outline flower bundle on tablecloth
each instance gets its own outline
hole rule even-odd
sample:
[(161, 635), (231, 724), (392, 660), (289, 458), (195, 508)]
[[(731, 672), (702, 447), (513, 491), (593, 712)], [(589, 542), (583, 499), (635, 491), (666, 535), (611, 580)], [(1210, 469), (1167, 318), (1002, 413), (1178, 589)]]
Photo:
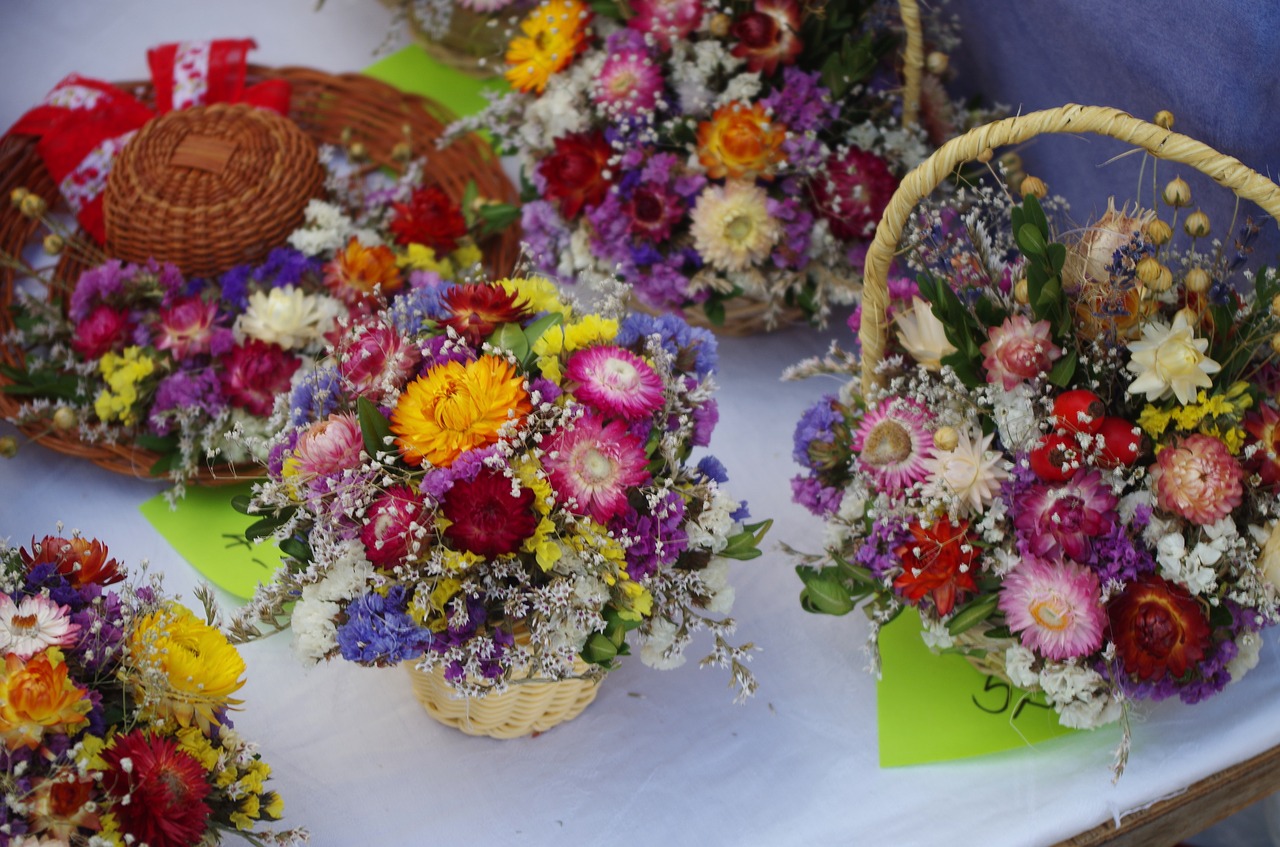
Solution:
[[(1123, 719), (1120, 769), (1128, 750), (1128, 710), (1132, 701), (1177, 696), (1190, 704), (1212, 695), (1257, 663), (1261, 628), (1277, 622), (1280, 563), (1280, 419), (1275, 362), (1280, 345), (1280, 276), (1270, 269), (1254, 275), (1241, 270), (1257, 227), (1248, 222), (1232, 244), (1211, 241), (1208, 217), (1196, 211), (1180, 221), (1189, 242), (1173, 238), (1179, 211), (1189, 203), (1187, 184), (1178, 178), (1162, 191), (1172, 224), (1152, 209), (1113, 207), (1085, 228), (1054, 227), (1066, 214), (1060, 199), (1041, 205), (1033, 192), (1020, 203), (988, 187), (967, 196), (972, 205), (922, 212), (906, 242), (919, 282), (891, 285), (891, 344), (877, 372), (882, 384), (864, 393), (855, 379), (805, 412), (795, 431), (795, 458), (807, 470), (792, 483), (796, 500), (827, 521), (827, 553), (799, 567), (809, 611), (843, 614), (863, 604), (871, 620), (872, 653), (879, 629), (907, 606), (918, 608), (930, 647), (962, 653), (1027, 689), (1042, 691), (1064, 725), (1086, 729)], [(859, 374), (857, 358), (834, 348), (830, 356), (798, 365), (789, 375)], [(1033, 179), (1022, 190), (1040, 193), (1044, 185)]]
[(47, 536), (23, 549), (0, 545), (0, 637), (0, 772), (5, 802), (0, 808), (0, 844), (147, 845), (154, 847), (191, 847), (220, 842), (224, 834), (241, 833), (255, 844), (305, 841), (303, 831), (276, 833), (256, 828), (282, 817), (281, 796), (264, 786), (271, 770), (252, 745), (233, 729), (228, 713), (242, 702), (233, 696), (243, 685), (244, 661), (222, 633), (164, 594), (157, 580), (130, 579), (102, 542), (84, 537)]
[[(507, 78), (515, 90), (460, 126), (486, 129), (516, 158), (532, 186), (522, 213), (525, 240), (538, 269), (570, 280), (585, 271), (621, 276), (647, 308), (667, 310), (699, 305), (713, 323), (722, 323), (729, 301), (762, 303), (762, 325), (772, 325), (788, 307), (821, 323), (834, 303), (852, 302), (863, 248), (899, 176), (926, 156), (932, 144), (950, 133), (954, 114), (934, 76), (926, 76), (924, 116), (931, 130), (901, 124), (899, 87), (892, 65), (902, 26), (882, 3), (811, 4), (790, 0), (759, 0), (717, 5), (698, 0), (634, 0), (624, 21), (615, 5), (546, 0), (526, 15), (507, 50)], [(941, 31), (932, 34), (945, 49), (955, 37)], [(935, 70), (945, 65), (945, 55), (936, 53)]]
[(442, 668), (446, 681), (467, 697), (503, 691), (514, 674), (550, 681), (574, 676), (579, 656), (600, 676), (638, 636), (642, 661), (658, 667), (676, 667), (696, 631), (710, 629), (716, 646), (705, 661), (728, 667), (744, 696), (754, 690), (748, 647), (732, 647), (728, 558), (754, 558), (765, 524), (743, 527), (746, 507), (726, 493), (724, 467), (710, 454), (694, 462), (690, 451), (707, 445), (719, 414), (713, 398), (716, 340), (676, 317), (584, 311), (563, 298), (550, 282), (536, 277), (416, 288), (386, 310), (357, 320), (338, 337), (330, 358), (293, 392), (282, 432), (270, 442), (270, 479), (257, 485), (244, 510), (263, 517), (249, 535), (278, 537), (287, 564), (236, 618), (247, 638), (287, 617), (299, 657), (312, 662), (336, 656), (371, 666), (418, 659), (423, 670)]

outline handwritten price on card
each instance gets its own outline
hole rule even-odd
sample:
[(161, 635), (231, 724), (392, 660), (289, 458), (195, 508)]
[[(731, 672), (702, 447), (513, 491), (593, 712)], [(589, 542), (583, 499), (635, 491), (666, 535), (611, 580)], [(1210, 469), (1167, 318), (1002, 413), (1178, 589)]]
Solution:
[(1049, 710), (1049, 706), (1032, 698), (1032, 695), (1018, 691), (1019, 697), (1014, 701), (1015, 689), (1007, 682), (993, 675), (987, 675), (983, 689), (984, 698), (989, 706), (980, 701), (977, 694), (971, 696), (973, 704), (982, 711), (992, 715), (1005, 714), (1013, 707), (1011, 720), (1019, 718), (1027, 706)]

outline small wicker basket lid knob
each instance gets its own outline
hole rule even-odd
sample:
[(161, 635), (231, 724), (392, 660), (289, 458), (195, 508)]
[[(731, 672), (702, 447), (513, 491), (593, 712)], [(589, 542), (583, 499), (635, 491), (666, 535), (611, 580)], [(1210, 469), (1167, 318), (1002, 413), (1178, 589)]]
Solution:
[(172, 262), (189, 276), (214, 276), (237, 265), (260, 260), (301, 224), (307, 202), (320, 194), (324, 177), (314, 142), (291, 121), (272, 112), (243, 105), (220, 104), (169, 113), (146, 124), (126, 146), (111, 169), (105, 196), (106, 248), (109, 255), (135, 263), (150, 259)]

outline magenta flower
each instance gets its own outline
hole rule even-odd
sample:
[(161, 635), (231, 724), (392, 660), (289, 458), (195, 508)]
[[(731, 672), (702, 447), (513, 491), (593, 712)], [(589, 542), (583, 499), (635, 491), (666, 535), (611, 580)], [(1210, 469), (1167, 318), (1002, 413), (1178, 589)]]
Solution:
[(1097, 575), (1086, 567), (1070, 562), (1049, 562), (1027, 557), (1004, 580), (998, 602), (1010, 629), (1019, 633), (1024, 646), (1051, 660), (1059, 661), (1092, 653), (1102, 645), (1104, 627), (1106, 620), (1100, 598), (1100, 584)]
[(387, 399), (388, 395), (405, 384), (421, 360), (421, 352), (417, 347), (388, 324), (379, 322), (363, 326), (345, 335), (335, 353), (338, 369), (345, 383), (355, 395), (366, 397), (376, 403)]
[(630, 220), (629, 231), (631, 235), (647, 239), (655, 243), (660, 243), (669, 238), (673, 227), (682, 219), (685, 212), (684, 204), (676, 193), (658, 184), (649, 183), (639, 186), (633, 193), (631, 198), (623, 207)]
[(602, 524), (626, 511), (628, 505), (627, 494), (631, 487), (641, 485), (651, 479), (647, 467), (648, 459), (641, 441), (627, 431), (623, 421), (604, 422), (596, 414), (588, 413), (544, 442), (546, 453), (543, 464), (558, 500), (574, 513), (586, 515)]
[(831, 155), (811, 186), (818, 213), (828, 221), (832, 233), (841, 240), (850, 241), (869, 239), (884, 210), (898, 185), (898, 181), (884, 161), (873, 153), (851, 146)]
[(673, 41), (687, 38), (699, 25), (706, 13), (701, 0), (632, 0), (631, 5), (634, 15), (627, 23), (630, 28), (652, 35), (662, 50), (669, 51)]
[(220, 359), (223, 368), (220, 377), (229, 404), (261, 417), (269, 415), (272, 410), (276, 396), (288, 394), (293, 373), (300, 367), (302, 361), (276, 345), (250, 339), (245, 344), (236, 346)]
[(74, 351), (87, 360), (99, 358), (109, 351), (122, 349), (130, 343), (133, 327), (127, 311), (100, 304), (93, 309), (84, 320), (77, 323), (71, 345)]
[(859, 467), (870, 476), (879, 490), (894, 495), (903, 494), (913, 484), (925, 479), (929, 472), (926, 460), (933, 451), (932, 437), (925, 425), (932, 418), (926, 407), (917, 401), (900, 397), (892, 397), (880, 403), (865, 414), (851, 440), (851, 446), (856, 454)]
[(621, 50), (608, 55), (592, 88), (592, 98), (602, 111), (615, 119), (653, 112), (663, 87), (662, 72), (645, 52), (637, 50)]
[(1106, 533), (1113, 524), (1117, 499), (1106, 485), (1097, 470), (1080, 471), (1069, 480), (1059, 485), (1035, 484), (1024, 497), (1010, 508), (1016, 508), (1014, 523), (1028, 551), (1038, 557), (1054, 560), (1065, 558), (1088, 564), (1092, 555), (1092, 539)]
[(1243, 501), (1242, 468), (1219, 439), (1203, 434), (1193, 434), (1172, 445), (1160, 450), (1150, 470), (1151, 485), (1160, 507), (1199, 525), (1210, 525), (1230, 514)]
[(571, 355), (566, 364), (564, 376), (580, 385), (575, 392), (576, 397), (609, 417), (619, 417), (631, 421), (647, 417), (663, 406), (664, 400), (662, 380), (645, 361), (629, 351), (610, 346), (584, 348)]
[(160, 321), (155, 343), (157, 349), (170, 351), (175, 358), (181, 360), (193, 355), (209, 353), (214, 333), (214, 325), (217, 315), (217, 304), (213, 302), (204, 302), (198, 297), (181, 298), (170, 307), (159, 309)]
[(979, 350), (985, 355), (983, 366), (987, 371), (987, 383), (1000, 385), (1006, 390), (1011, 390), (1019, 384), (1047, 373), (1062, 352), (1052, 341), (1049, 321), (1032, 322), (1024, 315), (1013, 315), (1006, 319), (1001, 326), (990, 328), (988, 340)]
[(421, 543), (425, 541), (425, 503), (412, 488), (406, 485), (393, 485), (382, 491), (368, 508), (360, 534), (368, 558), (375, 567), (390, 569), (404, 563)]

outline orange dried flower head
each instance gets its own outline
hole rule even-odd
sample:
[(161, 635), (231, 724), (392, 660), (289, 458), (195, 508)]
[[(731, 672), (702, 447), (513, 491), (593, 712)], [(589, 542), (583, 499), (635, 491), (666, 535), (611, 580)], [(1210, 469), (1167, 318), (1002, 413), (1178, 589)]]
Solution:
[(397, 266), (394, 253), (387, 246), (366, 247), (353, 236), (345, 248), (338, 253), (325, 269), (325, 282), (334, 296), (350, 306), (365, 304), (380, 292), (383, 297), (399, 290), (403, 285), (403, 279)]
[(32, 541), (30, 553), (25, 548), (20, 550), (21, 557), (28, 570), (40, 564), (54, 564), (58, 573), (76, 587), (93, 583), (107, 585), (119, 582), (124, 579), (116, 560), (108, 557), (107, 547), (100, 541), (77, 536), (69, 539), (56, 536), (46, 536), (40, 542)]
[(58, 649), (49, 649), (25, 662), (13, 653), (5, 657), (4, 673), (0, 680), (0, 736), (9, 750), (38, 747), (45, 733), (65, 731), (87, 720), (86, 715), (91, 706), (85, 690), (75, 685), (69, 678), (68, 669)]
[(510, 42), (505, 55), (509, 68), (504, 75), (514, 88), (522, 92), (534, 91), (540, 94), (544, 91), (551, 76), (567, 67), (579, 53), (587, 48), (587, 28), (593, 17), (587, 5), (577, 0), (545, 0), (527, 14), (520, 24), (521, 33)]
[(761, 102), (749, 106), (739, 103), (731, 103), (717, 109), (711, 120), (702, 122), (698, 127), (697, 136), (699, 160), (711, 178), (753, 178), (772, 179), (772, 169), (781, 156), (780, 149), (786, 133), (786, 125), (771, 120)]

